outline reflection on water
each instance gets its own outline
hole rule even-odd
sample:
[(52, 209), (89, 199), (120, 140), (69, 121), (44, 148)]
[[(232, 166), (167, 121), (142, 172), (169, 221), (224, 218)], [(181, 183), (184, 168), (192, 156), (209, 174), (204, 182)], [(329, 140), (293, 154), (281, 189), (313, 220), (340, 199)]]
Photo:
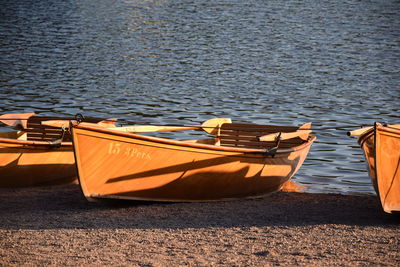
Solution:
[[(43, 115), (73, 115), (79, 112), (89, 116), (116, 117), (140, 123), (185, 124), (197, 124), (212, 117), (230, 117), (235, 121), (281, 124), (300, 124), (311, 120), (315, 128), (371, 124), (375, 121), (399, 122), (400, 72), (400, 6), (397, 1), (325, 1), (321, 3), (297, 1), (193, 1), (189, 0), (159, 1), (105, 1), (71, 0), (52, 2), (41, 0), (6, 1), (2, 1), (0, 20), (0, 113), (34, 111)], [(373, 193), (366, 170), (363, 156), (354, 139), (345, 135), (347, 129), (336, 130), (320, 130), (316, 132), (318, 139), (305, 163), (294, 179), (301, 184), (309, 186), (308, 192)]]

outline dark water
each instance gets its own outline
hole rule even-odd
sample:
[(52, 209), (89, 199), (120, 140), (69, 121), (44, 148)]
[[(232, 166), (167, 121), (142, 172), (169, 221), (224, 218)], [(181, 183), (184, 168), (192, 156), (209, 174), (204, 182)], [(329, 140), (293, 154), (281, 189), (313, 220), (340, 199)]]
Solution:
[[(197, 124), (212, 117), (230, 117), (235, 121), (281, 124), (299, 124), (311, 121), (315, 127), (357, 126), (363, 124), (371, 124), (375, 121), (400, 123), (400, 1), (358, 1), (238, 1), (179, 0), (153, 1), (68, 0), (62, 1), (28, 0), (14, 1), (2, 0), (0, 7), (0, 113), (32, 111), (45, 115), (73, 115), (79, 112), (89, 116), (116, 117), (141, 123), (184, 124)], [(295, 177), (296, 182), (309, 186), (308, 192), (329, 192), (351, 194), (368, 194), (373, 192), (365, 167), (363, 156), (354, 139), (346, 136), (346, 129), (315, 131), (318, 139), (304, 165)]]

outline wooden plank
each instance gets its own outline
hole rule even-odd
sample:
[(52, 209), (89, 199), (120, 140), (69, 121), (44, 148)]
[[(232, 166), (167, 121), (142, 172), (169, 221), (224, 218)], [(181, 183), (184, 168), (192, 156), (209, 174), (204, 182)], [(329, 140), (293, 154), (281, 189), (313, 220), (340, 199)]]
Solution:
[[(41, 121), (45, 120), (54, 119), (59, 119), (59, 117), (47, 116), (33, 116), (28, 120), (26, 132), (27, 132), (27, 139), (30, 140), (38, 140), (49, 141), (61, 138), (62, 136), (62, 129), (58, 129), (56, 128), (43, 125), (41, 125)], [(71, 137), (69, 133), (65, 131), (63, 141), (70, 141)]]
[(256, 137), (258, 136), (241, 136), (237, 135), (239, 136), (218, 136), (221, 138), (225, 140), (239, 140), (237, 139), (243, 140), (254, 141), (258, 141), (260, 140)]
[[(284, 133), (296, 131), (300, 127), (275, 126), (271, 126), (248, 124), (223, 124), (220, 130), (220, 134), (218, 137), (222, 146), (238, 147), (261, 148), (270, 148), (275, 146), (275, 141), (271, 140), (261, 142), (259, 137), (280, 132)], [(288, 148), (305, 142), (299, 138), (295, 137), (289, 141), (281, 141), (279, 147), (284, 148)]]
[(221, 126), (221, 131), (224, 130), (238, 130), (246, 132), (260, 131), (275, 132), (279, 131), (282, 132), (291, 132), (296, 131), (299, 127), (288, 126), (262, 125), (249, 124), (245, 124), (229, 123), (231, 124), (226, 123)]
[(50, 133), (61, 133), (62, 131), (61, 129), (47, 128), (28, 128), (23, 131), (30, 132), (36, 132), (40, 133), (38, 132), (45, 133), (43, 132)]

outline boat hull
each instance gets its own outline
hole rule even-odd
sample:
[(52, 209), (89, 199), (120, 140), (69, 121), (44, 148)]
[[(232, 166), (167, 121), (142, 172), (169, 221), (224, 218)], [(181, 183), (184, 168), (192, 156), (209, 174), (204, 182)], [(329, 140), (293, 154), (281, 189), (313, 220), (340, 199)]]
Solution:
[(236, 199), (261, 196), (278, 190), (293, 176), (303, 163), (314, 139), (296, 149), (287, 149), (282, 153), (278, 151), (274, 156), (268, 155), (263, 150), (226, 148), (212, 145), (198, 144), (133, 134), (121, 133), (78, 125), (73, 128), (73, 141), (80, 185), (85, 196), (89, 201), (98, 198), (111, 198), (156, 201), (212, 201)]
[(51, 147), (48, 142), (35, 142), (31, 141), (15, 140), (8, 138), (0, 138), (0, 187), (17, 187), (32, 186), (77, 183), (76, 168), (74, 162), (74, 157), (71, 143), (64, 143), (57, 147)]
[(375, 190), (378, 196), (383, 209), (386, 213), (400, 212), (400, 130), (395, 128), (387, 127), (377, 124), (374, 128), (366, 132), (360, 136), (358, 141), (363, 149), (368, 166), (369, 174)]

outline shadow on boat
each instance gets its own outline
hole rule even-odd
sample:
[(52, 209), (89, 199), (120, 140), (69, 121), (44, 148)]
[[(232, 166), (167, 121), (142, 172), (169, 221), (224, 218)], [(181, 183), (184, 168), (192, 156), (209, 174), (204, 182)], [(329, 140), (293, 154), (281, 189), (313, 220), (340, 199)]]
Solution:
[[(73, 161), (64, 160), (64, 154), (59, 154), (60, 156), (53, 158), (48, 154), (47, 148), (36, 147), (35, 149), (22, 149), (12, 152), (7, 148), (0, 148), (0, 187), (16, 187), (37, 186), (54, 185), (74, 183), (77, 179), (76, 167)], [(60, 150), (56, 153), (64, 153), (65, 151)]]
[[(286, 180), (286, 176), (272, 176), (268, 177), (268, 184), (266, 178), (262, 177), (262, 169), (247, 179), (246, 177), (249, 172), (249, 167), (245, 167), (233, 173), (227, 172), (200, 172), (185, 176), (185, 171), (182, 175), (186, 178), (179, 178), (167, 183), (154, 188), (122, 193), (118, 196), (134, 196), (138, 198), (148, 199), (153, 196), (159, 199), (184, 199), (190, 201), (194, 201), (199, 199), (212, 200), (216, 198), (221, 199), (242, 199), (248, 196), (261, 196), (268, 192), (279, 190), (282, 182)], [(230, 183), (235, 186), (227, 186)]]
[(355, 196), (331, 194), (318, 194), (277, 192), (261, 198), (232, 201), (218, 202), (188, 203), (170, 203), (111, 200), (93, 203), (89, 203), (82, 195), (78, 185), (59, 186), (17, 189), (0, 189), (0, 229), (128, 229), (167, 229), (212, 228), (252, 227), (275, 226), (279, 227), (313, 225), (337, 224), (352, 225), (379, 225), (386, 226), (400, 223), (400, 216), (392, 216), (384, 213), (381, 209), (378, 199), (374, 196)]
[[(256, 159), (252, 158), (240, 159), (236, 157), (223, 157), (193, 161), (160, 168), (154, 168), (150, 170), (108, 179), (106, 183), (111, 187), (113, 183), (122, 182), (130, 182), (136, 179), (146, 179), (148, 185), (151, 181), (151, 186), (143, 187), (126, 185), (125, 187), (119, 186), (127, 190), (108, 194), (117, 198), (153, 200), (181, 200), (188, 201), (205, 200), (242, 199), (248, 197), (262, 196), (271, 192), (277, 191), (288, 178), (293, 176), (300, 160), (299, 156), (291, 160), (291, 164), (287, 164), (285, 159), (272, 159), (274, 164), (262, 164)], [(253, 164), (244, 164), (242, 168), (228, 169), (223, 171), (217, 170), (216, 166), (234, 163), (237, 165), (237, 161)], [(156, 182), (154, 177), (164, 177)], [(105, 194), (98, 193), (99, 195), (108, 196)], [(93, 190), (92, 194), (96, 194), (97, 192)]]
[(39, 164), (19, 164), (19, 156), (18, 158), (0, 167), (0, 187), (17, 187), (55, 185), (72, 183), (77, 180), (75, 164), (63, 164), (59, 163)]

